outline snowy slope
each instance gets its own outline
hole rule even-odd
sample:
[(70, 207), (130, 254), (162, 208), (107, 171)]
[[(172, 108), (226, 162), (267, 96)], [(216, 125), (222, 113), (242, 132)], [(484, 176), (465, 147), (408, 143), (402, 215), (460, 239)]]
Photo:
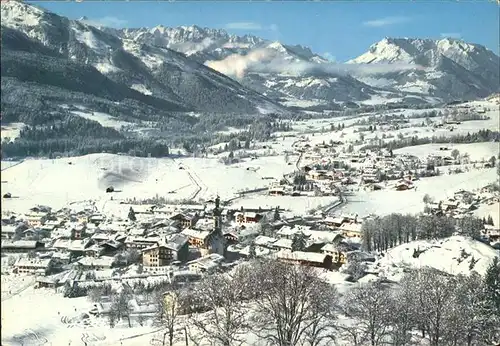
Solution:
[[(432, 267), (437, 269), (455, 275), (460, 274), (467, 274), (471, 272), (470, 268), (472, 259), (476, 262), (471, 269), (483, 275), (494, 257), (500, 256), (500, 252), (485, 244), (471, 239), (460, 236), (454, 236), (443, 240), (429, 241), (414, 241), (407, 244), (400, 245), (388, 251), (383, 258), (378, 261), (381, 271), (387, 275), (395, 274), (399, 272), (404, 268), (409, 268)], [(416, 250), (423, 252), (416, 258), (412, 257)]]
[(11, 39), (7, 48), (2, 41), (2, 50), (16, 51), (20, 50), (31, 53), (41, 54), (40, 48), (36, 51), (25, 42), (20, 42), (20, 36), (13, 37), (17, 33), (22, 33), (35, 42), (51, 50), (52, 56), (60, 56), (78, 64), (91, 65), (104, 75), (117, 83), (124, 84), (129, 88), (137, 89), (138, 85), (141, 93), (181, 104), (186, 108), (208, 112), (250, 114), (261, 115), (260, 109), (269, 109), (273, 112), (286, 112), (286, 110), (269, 99), (243, 86), (234, 80), (223, 75), (192, 59), (188, 59), (185, 55), (169, 49), (151, 45), (120, 37), (110, 32), (95, 27), (84, 21), (74, 21), (34, 6), (15, 1), (1, 3), (2, 27), (9, 29)]

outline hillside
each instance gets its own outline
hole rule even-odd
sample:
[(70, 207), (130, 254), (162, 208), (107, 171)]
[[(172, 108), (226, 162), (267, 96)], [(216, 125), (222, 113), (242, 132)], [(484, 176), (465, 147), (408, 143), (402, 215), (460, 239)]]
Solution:
[(414, 241), (407, 244), (403, 244), (389, 250), (377, 264), (383, 274), (389, 277), (402, 274), (406, 268), (410, 268), (431, 267), (454, 275), (461, 274), (469, 274), (473, 269), (483, 276), (494, 257), (499, 256), (499, 251), (494, 249), (490, 246), (474, 240), (461, 236), (454, 236), (438, 241)]
[[(169, 152), (164, 149), (157, 150), (157, 146), (188, 140), (192, 135), (199, 143), (208, 140), (212, 133), (228, 126), (245, 126), (256, 121), (268, 122), (276, 114), (290, 114), (287, 109), (230, 78), (173, 50), (130, 41), (81, 22), (67, 19), (34, 6), (11, 0), (1, 4), (2, 24), (1, 30), (2, 96), (2, 124), (16, 123), (24, 127), (19, 133), (19, 139), (2, 147), (2, 157), (21, 157), (32, 155), (84, 154), (103, 151), (126, 152), (138, 147), (140, 154)], [(110, 129), (98, 116), (124, 125)]]

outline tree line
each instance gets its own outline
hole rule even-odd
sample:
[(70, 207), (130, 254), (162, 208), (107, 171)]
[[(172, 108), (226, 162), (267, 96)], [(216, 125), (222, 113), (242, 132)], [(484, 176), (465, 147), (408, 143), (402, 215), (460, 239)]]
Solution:
[(464, 135), (457, 135), (449, 137), (442, 136), (422, 137), (413, 136), (411, 137), (382, 142), (377, 144), (371, 144), (363, 147), (362, 150), (387, 148), (393, 150), (406, 147), (434, 143), (473, 143), (494, 141), (496, 142), (500, 141), (500, 132), (487, 129), (483, 129), (473, 133), (468, 133)]
[(395, 246), (412, 241), (426, 239), (425, 240), (446, 238), (455, 234), (459, 234), (477, 239), (481, 237), (481, 231), (484, 227), (483, 219), (472, 216), (466, 216), (460, 219), (456, 219), (447, 216), (429, 215), (424, 214), (416, 215), (394, 213), (380, 217), (377, 217), (365, 220), (362, 225), (363, 235), (363, 248), (367, 251), (386, 251)]

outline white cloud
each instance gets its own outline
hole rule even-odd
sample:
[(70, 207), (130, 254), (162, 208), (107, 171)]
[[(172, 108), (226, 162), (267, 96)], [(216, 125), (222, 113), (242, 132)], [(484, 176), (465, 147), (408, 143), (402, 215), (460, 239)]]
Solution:
[(336, 75), (370, 75), (382, 73), (418, 69), (422, 69), (422, 66), (411, 64), (344, 64), (331, 62), (321, 64), (306, 62), (293, 62), (283, 59), (275, 49), (256, 49), (244, 55), (233, 54), (222, 60), (206, 61), (205, 65), (223, 74), (241, 79), (247, 72), (274, 73), (284, 73), (292, 75), (301, 75), (316, 72), (321, 72)]
[(364, 26), (375, 27), (380, 27), (398, 24), (403, 23), (410, 21), (410, 17), (398, 16), (395, 16), (391, 17), (386, 17), (367, 21), (363, 23)]
[(265, 31), (265, 30), (269, 31), (276, 32), (279, 30), (278, 25), (274, 24), (267, 26), (254, 22), (231, 22), (233, 23), (228, 23), (225, 25), (225, 29), (234, 30), (260, 31)]
[(439, 35), (443, 38), (452, 38), (459, 39), (461, 38), (461, 34), (460, 33), (452, 32), (450, 33), (442, 33)]
[(332, 53), (328, 52), (324, 52), (322, 56), (331, 62), (335, 62), (336, 60), (336, 58)]
[(128, 22), (125, 20), (120, 19), (116, 17), (110, 16), (100, 18), (96, 19), (85, 19), (80, 21), (86, 24), (98, 27), (104, 27), (121, 28), (125, 26)]
[(239, 30), (262, 30), (263, 28), (261, 24), (253, 22), (233, 22), (231, 23), (227, 23), (225, 26), (226, 29)]

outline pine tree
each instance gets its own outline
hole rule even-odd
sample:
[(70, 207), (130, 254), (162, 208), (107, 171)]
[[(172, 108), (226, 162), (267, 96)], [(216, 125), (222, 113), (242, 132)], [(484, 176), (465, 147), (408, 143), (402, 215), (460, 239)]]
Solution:
[(491, 215), (488, 215), (487, 222), (488, 225), (492, 225), (493, 227), (494, 223), (493, 219)]
[(273, 220), (276, 221), (280, 220), (279, 207), (276, 207), (274, 213)]
[(254, 243), (252, 243), (251, 245), (250, 243), (249, 250), (249, 259), (253, 259), (256, 258), (256, 247)]
[(301, 232), (294, 234), (294, 236), (292, 242), (292, 251), (304, 251), (306, 247), (306, 241), (303, 233)]
[(488, 268), (485, 275), (484, 280), (485, 287), (486, 293), (486, 297), (489, 306), (491, 306), (497, 316), (500, 316), (500, 264), (499, 257), (495, 257), (493, 261)]
[(132, 207), (130, 207), (128, 215), (129, 220), (135, 222), (137, 220), (136, 217), (135, 212)]

